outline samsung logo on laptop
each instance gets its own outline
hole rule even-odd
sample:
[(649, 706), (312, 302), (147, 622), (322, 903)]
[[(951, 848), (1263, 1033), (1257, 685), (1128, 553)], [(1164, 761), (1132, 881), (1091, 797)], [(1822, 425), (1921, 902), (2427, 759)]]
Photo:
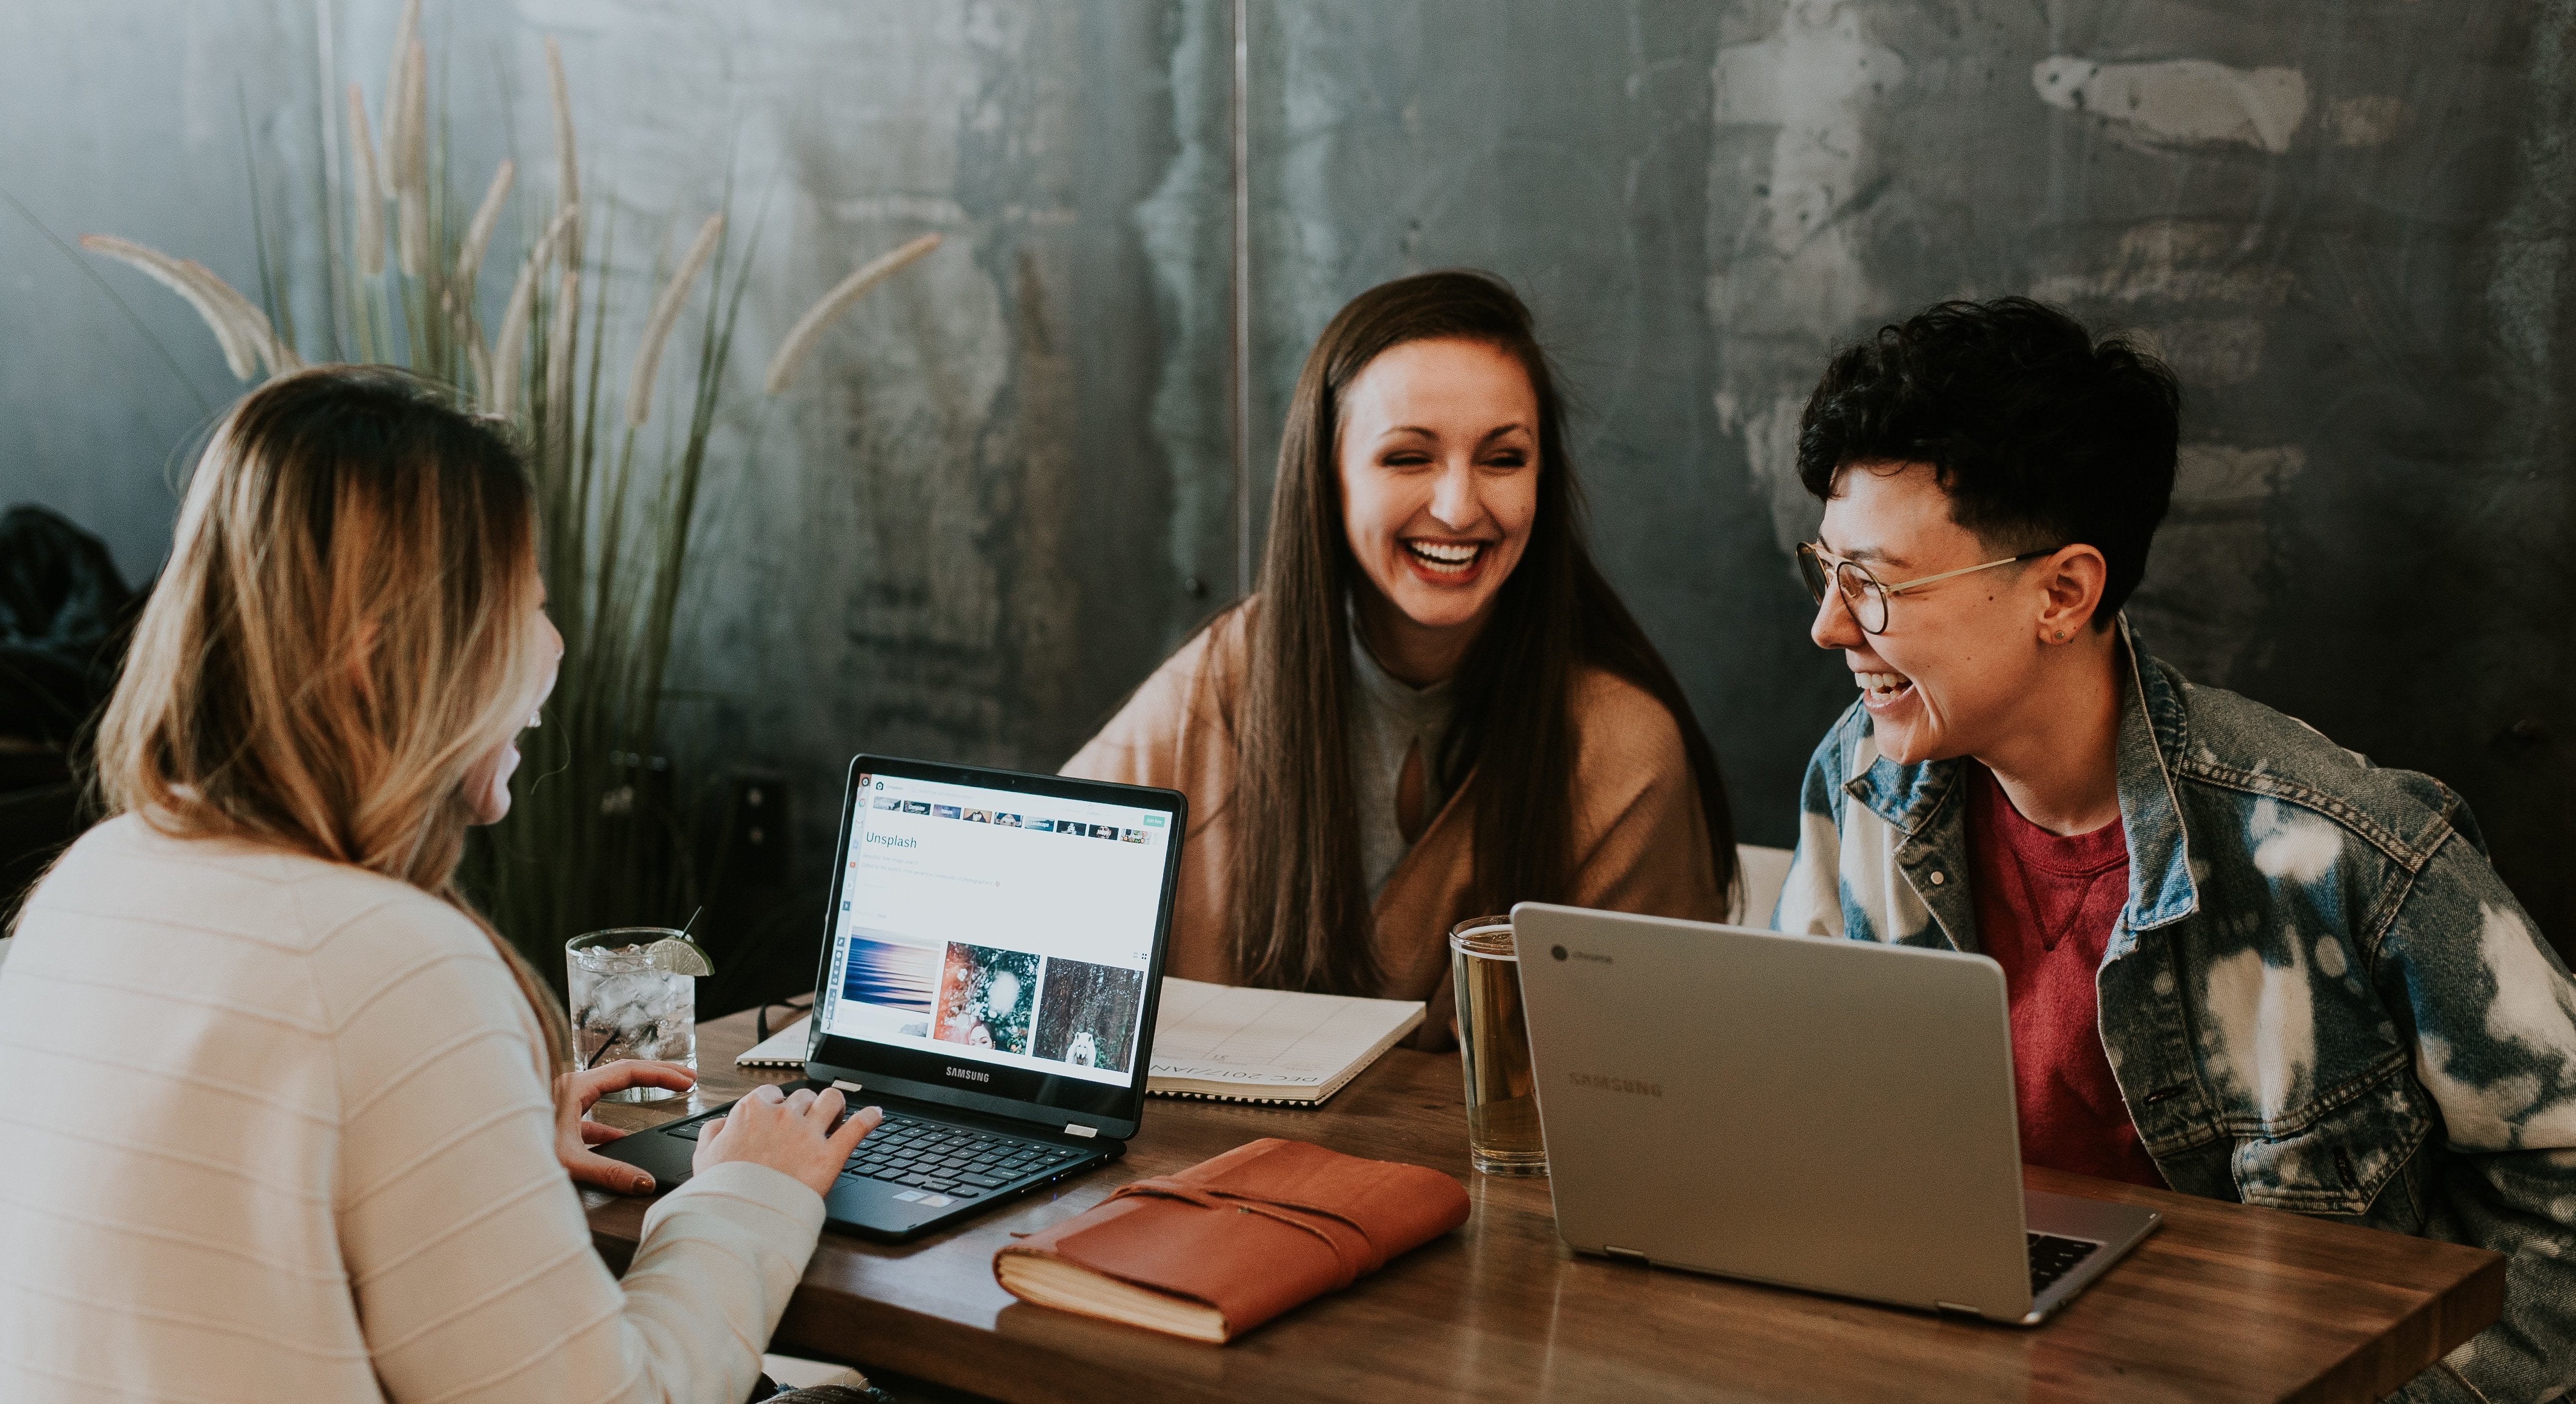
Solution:
[(1581, 1073), (1569, 1074), (1572, 1085), (1583, 1088), (1659, 1098), (1663, 1096), (1661, 1083)]
[(950, 1077), (979, 1082), (990, 1082), (989, 1072), (970, 1070), (949, 1065), (943, 1070)]

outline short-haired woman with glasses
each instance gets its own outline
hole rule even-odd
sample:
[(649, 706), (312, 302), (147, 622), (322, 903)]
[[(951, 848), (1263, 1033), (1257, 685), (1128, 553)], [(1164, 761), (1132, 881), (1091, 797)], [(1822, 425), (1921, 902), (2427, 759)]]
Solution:
[(550, 691), (562, 642), (542, 610), (533, 485), (497, 425), (450, 409), (425, 383), (383, 368), (321, 367), (269, 383), (228, 414), (201, 460), (99, 737), (99, 781), (113, 816), (79, 839), (27, 899), (0, 985), (0, 1076), (12, 1098), (1, 1118), (0, 1399), (738, 1401), (754, 1391), (760, 1355), (818, 1237), (826, 1191), (878, 1115), (866, 1109), (832, 1132), (843, 1098), (763, 1089), (701, 1138), (694, 1179), (653, 1207), (622, 1283), (599, 1262), (567, 1166), (626, 1190), (636, 1172), (584, 1153), (581, 1112), (604, 1091), (642, 1081), (687, 1088), (687, 1069), (630, 1062), (571, 1076), (565, 1015), (540, 977), (475, 913), (452, 882), (467, 828), (506, 814), (515, 740)]
[[(2466, 802), (2433, 777), (2376, 765), (2262, 703), (2185, 677), (2151, 652), (2125, 618), (2176, 479), (2182, 395), (2172, 372), (2139, 347), (2024, 298), (1938, 304), (1836, 354), (1807, 405), (1799, 439), (1800, 479), (1823, 507), (1818, 539), (1800, 558), (1818, 606), (1810, 637), (1849, 667), (1861, 696), (1815, 748), (1802, 788), (1802, 837), (1776, 915), (1781, 931), (1978, 951), (2000, 965), (2008, 996), (2020, 1153), (2035, 1165), (2485, 1247), (2506, 1255), (2500, 1319), (2389, 1397), (2415, 1403), (2555, 1399), (2576, 1380), (2576, 984), (2489, 861)], [(2165, 609), (2188, 613), (2200, 581), (2164, 581)]]
[(1258, 590), (1181, 647), (1066, 769), (1069, 774), (1183, 788), (1193, 801), (1170, 967), (1186, 978), (1433, 1001), (1424, 1041), (1444, 1042), (1449, 1027), (1446, 934), (1454, 923), (1529, 899), (1720, 920), (1737, 879), (1732, 829), (1718, 768), (1677, 681), (1590, 558), (1556, 382), (1520, 299), (1488, 275), (1449, 271), (1401, 279), (1363, 293), (1334, 318), (1308, 357), (1288, 416)]

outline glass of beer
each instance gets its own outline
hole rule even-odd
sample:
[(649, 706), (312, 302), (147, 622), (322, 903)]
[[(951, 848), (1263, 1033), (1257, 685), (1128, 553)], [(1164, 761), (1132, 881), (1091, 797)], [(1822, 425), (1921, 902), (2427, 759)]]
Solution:
[(1459, 923), (1449, 935), (1472, 1164), (1479, 1172), (1499, 1176), (1543, 1176), (1547, 1169), (1510, 917), (1479, 917)]

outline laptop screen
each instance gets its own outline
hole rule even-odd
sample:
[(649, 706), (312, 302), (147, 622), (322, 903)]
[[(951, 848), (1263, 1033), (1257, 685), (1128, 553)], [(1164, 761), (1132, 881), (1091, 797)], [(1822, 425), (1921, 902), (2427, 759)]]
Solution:
[(943, 1089), (1130, 1118), (1142, 1089), (1160, 946), (1174, 877), (1179, 797), (1170, 792), (863, 757), (854, 762), (826, 963), (817, 991), (816, 1024), (827, 1041), (817, 1060), (870, 1069)]

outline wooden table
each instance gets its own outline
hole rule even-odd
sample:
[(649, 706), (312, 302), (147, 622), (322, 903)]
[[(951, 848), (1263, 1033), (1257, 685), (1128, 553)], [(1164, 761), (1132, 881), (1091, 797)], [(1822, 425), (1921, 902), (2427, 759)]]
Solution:
[[(2165, 1214), (2164, 1228), (2044, 1327), (2021, 1330), (1574, 1256), (1556, 1236), (1546, 1180), (1495, 1180), (1469, 1170), (1456, 1059), (1396, 1050), (1317, 1111), (1154, 1099), (1124, 1161), (920, 1243), (884, 1246), (826, 1232), (776, 1336), (776, 1350), (874, 1365), (1007, 1401), (1466, 1399), (1834, 1401), (2368, 1401), (2385, 1394), (2497, 1318), (2505, 1260), (2485, 1251), (2033, 1169), (2029, 1185), (2149, 1205)], [(1468, 1185), (1474, 1210), (1465, 1228), (1224, 1348), (1020, 1304), (994, 1284), (990, 1259), (1009, 1238), (1087, 1209), (1125, 1180), (1173, 1171), (1265, 1134), (1308, 1139), (1354, 1154), (1433, 1165)], [(602, 1107), (603, 1119), (632, 1128), (731, 1098), (761, 1078), (731, 1066), (753, 1037), (749, 1013), (703, 1025), (698, 1046), (706, 1081), (686, 1103)], [(630, 1260), (646, 1202), (587, 1192), (595, 1241), (613, 1269)]]

